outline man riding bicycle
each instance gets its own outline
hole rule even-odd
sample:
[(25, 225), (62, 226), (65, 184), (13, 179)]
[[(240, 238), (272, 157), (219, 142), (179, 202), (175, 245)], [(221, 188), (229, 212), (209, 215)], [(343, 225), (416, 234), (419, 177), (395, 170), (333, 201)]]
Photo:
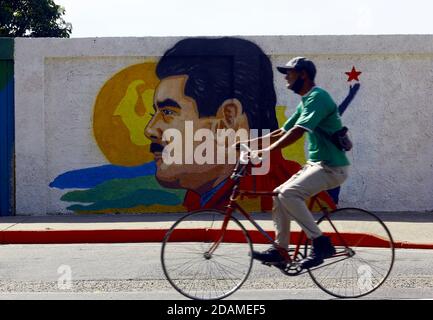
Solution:
[[(302, 269), (308, 269), (322, 264), (325, 259), (330, 257), (335, 253), (335, 249), (328, 237), (322, 234), (304, 200), (324, 190), (332, 189), (340, 185), (347, 179), (349, 163), (344, 151), (340, 150), (330, 139), (331, 135), (342, 129), (342, 123), (335, 103), (327, 91), (315, 85), (316, 67), (312, 61), (303, 57), (297, 57), (290, 60), (285, 66), (277, 67), (278, 71), (286, 75), (287, 88), (301, 96), (301, 101), (295, 111), (282, 127), (270, 133), (271, 146), (251, 152), (252, 158), (266, 154), (275, 149), (283, 148), (297, 141), (307, 132), (308, 136), (308, 160), (305, 166), (287, 181), (273, 191), (279, 193), (273, 200), (273, 219), (276, 230), (276, 242), (280, 249), (273, 246), (264, 252), (253, 252), (253, 258), (266, 263), (277, 265), (285, 265), (285, 257), (280, 253), (282, 248), (288, 250), (290, 230), (290, 220), (296, 220), (313, 244), (313, 248), (309, 256), (301, 261), (300, 265)], [(256, 138), (261, 142), (263, 137)]]

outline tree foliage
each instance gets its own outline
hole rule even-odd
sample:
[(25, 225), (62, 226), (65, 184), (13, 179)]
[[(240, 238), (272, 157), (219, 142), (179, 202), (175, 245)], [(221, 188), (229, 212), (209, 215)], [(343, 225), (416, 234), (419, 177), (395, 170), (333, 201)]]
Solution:
[(69, 38), (73, 27), (62, 18), (65, 13), (65, 9), (57, 4), (52, 0), (0, 0), (0, 37), (56, 37)]

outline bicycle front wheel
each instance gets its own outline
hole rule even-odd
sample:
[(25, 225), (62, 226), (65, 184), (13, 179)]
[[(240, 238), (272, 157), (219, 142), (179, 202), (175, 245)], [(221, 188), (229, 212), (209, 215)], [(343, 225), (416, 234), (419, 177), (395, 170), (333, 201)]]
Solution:
[(328, 218), (322, 217), (318, 222), (320, 228), (324, 234), (330, 236), (337, 252), (333, 257), (326, 259), (323, 265), (308, 270), (313, 281), (325, 292), (339, 298), (355, 298), (367, 295), (381, 286), (390, 274), (394, 261), (394, 246), (392, 237), (386, 225), (373, 213), (358, 208), (340, 208), (331, 213)]
[(224, 212), (213, 210), (204, 210), (190, 213), (179, 219), (168, 231), (163, 241), (161, 255), (161, 260), (164, 273), (170, 283), (179, 292), (190, 299), (209, 300), (225, 298), (237, 290), (246, 280), (251, 270), (252, 264), (252, 243), (246, 230), (235, 217), (231, 217), (224, 232), (222, 228), (226, 216)]

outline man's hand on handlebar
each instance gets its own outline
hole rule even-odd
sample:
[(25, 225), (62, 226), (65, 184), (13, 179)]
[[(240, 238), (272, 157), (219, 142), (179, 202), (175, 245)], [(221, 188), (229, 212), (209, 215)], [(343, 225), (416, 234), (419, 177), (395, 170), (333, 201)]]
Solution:
[(242, 162), (244, 162), (249, 161), (246, 159), (252, 159), (254, 163), (259, 162), (261, 162), (263, 159), (268, 157), (270, 152), (271, 151), (269, 147), (267, 148), (252, 151), (248, 146), (248, 141), (239, 141), (231, 146), (237, 150), (241, 150), (241, 158)]
[(271, 148), (266, 148), (264, 149), (251, 151), (250, 155), (250, 159), (257, 159), (260, 161), (264, 160), (263, 159), (268, 157), (271, 150), (269, 149)]

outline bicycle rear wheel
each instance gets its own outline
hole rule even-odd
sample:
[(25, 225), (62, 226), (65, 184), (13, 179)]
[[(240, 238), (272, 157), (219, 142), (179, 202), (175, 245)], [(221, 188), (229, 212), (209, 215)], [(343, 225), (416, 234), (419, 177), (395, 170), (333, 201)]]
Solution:
[[(190, 213), (179, 219), (168, 231), (163, 241), (161, 253), (161, 260), (164, 273), (170, 283), (179, 292), (190, 299), (208, 300), (221, 299), (235, 292), (246, 280), (251, 270), (252, 264), (252, 243), (246, 230), (236, 218), (231, 217), (223, 235), (222, 229), (225, 213), (217, 210), (204, 210)], [(214, 252), (209, 251), (218, 240), (221, 240)]]
[[(393, 239), (386, 225), (373, 213), (358, 208), (342, 208), (334, 211), (328, 217), (322, 217), (318, 222), (319, 226), (324, 234), (330, 236), (337, 252), (334, 256), (328, 259), (320, 266), (308, 270), (313, 281), (325, 292), (339, 298), (355, 298), (364, 296), (374, 291), (384, 283), (391, 271), (395, 258)], [(308, 245), (305, 250), (309, 250)]]

